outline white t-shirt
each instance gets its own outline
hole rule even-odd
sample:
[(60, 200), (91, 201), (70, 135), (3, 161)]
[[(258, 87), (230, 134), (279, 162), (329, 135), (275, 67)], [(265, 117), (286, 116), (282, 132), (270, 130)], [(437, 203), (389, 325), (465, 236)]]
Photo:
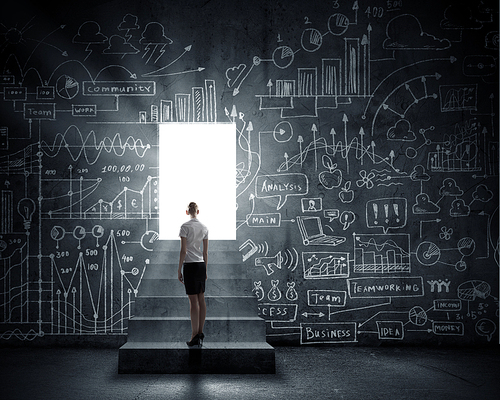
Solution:
[(207, 227), (200, 222), (197, 218), (192, 218), (183, 224), (180, 229), (179, 236), (187, 238), (187, 249), (186, 256), (184, 262), (203, 262), (203, 252), (201, 248), (202, 243), (204, 239), (208, 239), (208, 231)]

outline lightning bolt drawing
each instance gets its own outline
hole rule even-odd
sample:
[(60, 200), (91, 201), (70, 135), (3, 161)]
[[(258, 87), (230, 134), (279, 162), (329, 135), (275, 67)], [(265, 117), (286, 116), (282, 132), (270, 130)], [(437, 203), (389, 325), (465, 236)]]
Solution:
[(124, 36), (126, 39), (127, 44), (133, 36), (134, 35), (130, 34), (130, 29), (127, 29), (127, 30)]
[(165, 52), (165, 50), (164, 50), (166, 46), (166, 44), (163, 44), (162, 48), (159, 51), (159, 56), (156, 58), (155, 63), (159, 61), (158, 60), (162, 57)]
[(85, 51), (89, 53), (88, 54), (84, 60), (85, 61), (89, 58), (93, 50), (91, 49), (90, 48), (91, 43), (88, 43), (86, 48)]
[[(154, 53), (154, 49), (152, 50), (150, 49), (152, 48), (150, 48), (152, 44), (151, 45), (150, 43), (146, 45), (145, 52), (142, 58), (145, 58), (149, 51), (150, 52), (151, 50), (151, 54), (147, 60), (146, 63), (148, 63), (151, 58), (152, 54)], [(156, 44), (155, 47), (156, 49)]]

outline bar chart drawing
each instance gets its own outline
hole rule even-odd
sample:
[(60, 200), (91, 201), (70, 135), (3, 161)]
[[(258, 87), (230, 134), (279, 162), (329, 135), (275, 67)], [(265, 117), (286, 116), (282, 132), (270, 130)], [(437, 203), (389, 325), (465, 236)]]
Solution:
[(354, 259), (353, 272), (360, 273), (388, 273), (411, 272), (410, 257), (410, 240), (408, 234), (393, 234), (389, 235), (383, 234), (354, 234)]
[(191, 112), (190, 107), (190, 94), (186, 94), (176, 93), (175, 96), (175, 107), (177, 119), (177, 122), (189, 122), (190, 112)]
[(161, 100), (161, 104), (160, 108), (161, 112), (161, 122), (172, 122), (173, 119), (172, 115), (173, 111), (173, 104), (172, 100)]
[[(281, 109), (281, 118), (317, 117), (319, 109), (337, 109), (339, 104), (350, 104), (353, 98), (361, 98), (367, 96), (369, 88), (369, 67), (366, 54), (366, 48), (369, 43), (369, 39), (345, 38), (344, 43), (343, 54), (337, 54), (337, 58), (321, 58), (321, 66), (313, 67), (297, 67), (296, 72), (296, 79), (277, 79), (274, 85), (268, 85), (270, 88), (269, 93), (256, 95), (260, 100), (260, 110), (266, 110)], [(275, 86), (275, 94), (272, 93), (272, 86)]]

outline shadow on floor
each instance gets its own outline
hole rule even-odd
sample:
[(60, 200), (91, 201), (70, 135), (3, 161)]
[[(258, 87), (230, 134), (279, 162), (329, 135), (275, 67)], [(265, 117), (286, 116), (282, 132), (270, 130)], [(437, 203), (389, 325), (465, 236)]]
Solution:
[(111, 349), (53, 348), (0, 348), (0, 399), (54, 400), (105, 399), (137, 400), (158, 399), (296, 399), (304, 400), (315, 399), (373, 399), (396, 400), (409, 399), (498, 400), (500, 389), (500, 345), (485, 348), (365, 347), (276, 347), (276, 375), (176, 375), (154, 374), (135, 375), (117, 373), (118, 350)]

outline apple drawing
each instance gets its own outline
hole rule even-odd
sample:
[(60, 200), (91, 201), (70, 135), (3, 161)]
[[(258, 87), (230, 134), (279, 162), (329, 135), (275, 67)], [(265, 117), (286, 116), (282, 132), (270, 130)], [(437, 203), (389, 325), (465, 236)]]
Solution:
[(337, 168), (337, 164), (332, 161), (328, 155), (323, 155), (322, 160), (323, 166), (328, 169), (328, 171), (324, 171), (319, 174), (319, 181), (326, 189), (330, 189), (337, 188), (341, 185), (342, 181), (342, 172)]
[(344, 203), (349, 203), (353, 201), (354, 197), (354, 191), (350, 189), (351, 185), (351, 181), (347, 181), (343, 187), (342, 187), (340, 193), (339, 191), (339, 196), (340, 200)]

